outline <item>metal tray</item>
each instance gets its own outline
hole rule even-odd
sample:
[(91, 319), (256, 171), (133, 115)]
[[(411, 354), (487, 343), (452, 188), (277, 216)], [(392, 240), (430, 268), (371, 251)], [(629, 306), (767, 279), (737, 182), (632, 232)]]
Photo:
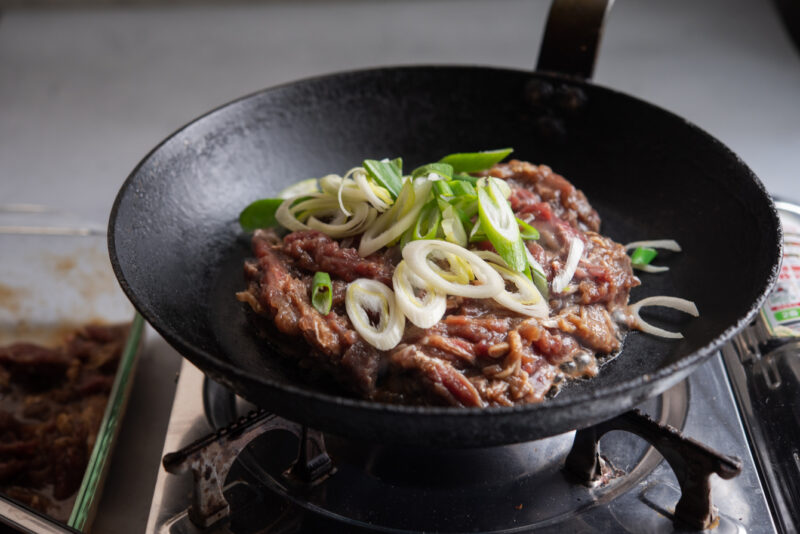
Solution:
[(86, 323), (130, 323), (129, 331), (93, 450), (66, 524), (67, 528), (41, 513), (4, 497), (0, 497), (0, 521), (24, 532), (45, 532), (88, 531), (97, 509), (110, 460), (130, 392), (144, 329), (144, 321), (134, 310), (118, 286), (107, 255), (105, 229), (41, 206), (0, 206), (0, 346), (20, 340), (48, 344), (57, 343), (64, 333)]

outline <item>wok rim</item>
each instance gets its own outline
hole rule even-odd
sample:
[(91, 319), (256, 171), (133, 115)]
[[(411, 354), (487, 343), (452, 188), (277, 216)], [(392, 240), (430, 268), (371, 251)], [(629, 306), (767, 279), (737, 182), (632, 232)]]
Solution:
[[(654, 387), (662, 382), (666, 387), (688, 375), (693, 368), (701, 364), (754, 318), (769, 295), (778, 277), (783, 248), (783, 233), (775, 203), (760, 179), (740, 157), (717, 138), (683, 117), (640, 98), (592, 82), (552, 72), (469, 64), (400, 64), (338, 71), (311, 76), (260, 89), (222, 104), (194, 118), (165, 137), (140, 160), (122, 184), (115, 198), (109, 217), (107, 240), (112, 268), (122, 289), (134, 306), (150, 325), (179, 353), (207, 374), (214, 374), (224, 382), (229, 382), (228, 377), (265, 387), (282, 394), (289, 393), (297, 399), (382, 414), (469, 418), (481, 416), (508, 416), (521, 413), (536, 414), (564, 409), (629, 393), (633, 396), (651, 386), (645, 398), (657, 395), (663, 388)], [(116, 237), (116, 224), (118, 212), (141, 168), (162, 148), (186, 130), (226, 109), (269, 92), (356, 75), (385, 75), (395, 71), (436, 71), (477, 70), (531, 77), (569, 84), (593, 91), (605, 92), (616, 98), (647, 107), (682, 123), (711, 142), (714, 150), (733, 159), (752, 181), (767, 202), (779, 246), (773, 250), (772, 268), (750, 309), (733, 324), (701, 348), (654, 372), (598, 389), (589, 389), (567, 397), (559, 395), (539, 403), (494, 407), (423, 406), (385, 403), (329, 394), (249, 373), (218, 357), (183, 340), (180, 334), (159, 321), (157, 311), (144, 305), (126, 278), (117, 254)], [(615, 410), (618, 414), (634, 405), (626, 405)]]

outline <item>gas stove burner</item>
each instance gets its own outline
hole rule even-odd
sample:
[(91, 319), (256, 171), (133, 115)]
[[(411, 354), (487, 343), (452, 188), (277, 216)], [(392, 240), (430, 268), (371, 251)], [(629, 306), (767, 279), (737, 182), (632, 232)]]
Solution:
[[(625, 416), (576, 433), (589, 452), (579, 455), (583, 479), (578, 481), (564, 469), (576, 432), (541, 441), (481, 449), (441, 451), (354, 443), (336, 436), (320, 433), (263, 411), (242, 420), (239, 416), (253, 408), (213, 382), (204, 381), (202, 373), (188, 363), (183, 364), (164, 451), (180, 451), (164, 458), (170, 472), (193, 471), (182, 476), (159, 472), (147, 534), (275, 534), (409, 532), (470, 532), (603, 533), (607, 532), (654, 533), (699, 530), (675, 523), (676, 505), (687, 493), (662, 455), (640, 438), (616, 428), (626, 425)], [(719, 357), (715, 358), (666, 394), (637, 407), (657, 421), (676, 428), (659, 426), (658, 435), (683, 433), (743, 460), (741, 475), (731, 480), (704, 475), (698, 479), (701, 498), (710, 486), (720, 515), (713, 534), (772, 534), (776, 532)], [(736, 471), (736, 461), (716, 454), (706, 454), (699, 443), (681, 438), (677, 441), (700, 453), (683, 466), (692, 472), (706, 460), (711, 469), (727, 477)], [(219, 428), (233, 421), (233, 425), (199, 440), (211, 428)], [(602, 459), (595, 455), (594, 445), (601, 434)], [(254, 426), (273, 429), (258, 438)], [(638, 430), (644, 432), (657, 423), (650, 421)], [(595, 470), (607, 462), (608, 469)], [(590, 481), (599, 472), (600, 481)]]
[[(237, 400), (231, 392), (206, 378), (203, 390), (205, 411), (212, 425), (224, 429), (164, 458), (164, 465), (170, 473), (192, 469), (196, 484), (188, 518), (197, 528), (208, 529), (228, 518), (232, 533), (258, 531), (242, 527), (241, 510), (232, 515), (231, 504), (259, 500), (258, 488), (267, 488), (292, 505), (281, 510), (268, 532), (297, 530), (298, 520), (295, 508), (334, 522), (339, 527), (401, 533), (430, 531), (447, 532), (512, 533), (559, 526), (629, 492), (657, 467), (661, 459), (653, 447), (633, 434), (643, 437), (668, 458), (677, 475), (683, 493), (674, 515), (697, 529), (708, 528), (716, 519), (710, 500), (709, 475), (715, 472), (726, 479), (738, 474), (741, 464), (679, 434), (687, 415), (688, 384), (684, 382), (643, 406), (657, 421), (635, 410), (591, 428), (532, 442), (494, 447), (452, 450), (359, 443), (320, 433), (261, 410), (237, 419)], [(235, 460), (249, 479), (222, 489)], [(622, 430), (603, 440), (603, 458), (597, 450), (600, 437), (613, 430)], [(663, 492), (662, 500), (670, 498), (670, 492)]]
[[(239, 461), (252, 477), (301, 508), (345, 524), (387, 532), (410, 533), (427, 531), (496, 533), (525, 531), (559, 523), (599, 504), (609, 502), (630, 489), (657, 466), (662, 459), (646, 442), (627, 433), (612, 433), (603, 442), (603, 450), (618, 470), (628, 476), (611, 477), (608, 482), (590, 490), (564, 474), (561, 469), (573, 443), (575, 432), (531, 442), (484, 448), (450, 450), (358, 443), (332, 435), (325, 435), (325, 448), (338, 472), (316, 488), (299, 490), (283, 475), (297, 456), (298, 438), (289, 432), (266, 433), (241, 453)], [(646, 409), (660, 422), (682, 429), (685, 418), (689, 388), (684, 383), (646, 404)], [(224, 388), (207, 379), (204, 389), (205, 406), (212, 427), (225, 427), (236, 420), (235, 397)]]

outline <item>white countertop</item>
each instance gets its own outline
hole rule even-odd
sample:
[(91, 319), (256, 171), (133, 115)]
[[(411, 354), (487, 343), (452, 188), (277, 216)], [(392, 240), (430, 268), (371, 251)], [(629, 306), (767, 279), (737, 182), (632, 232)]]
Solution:
[[(206, 4), (202, 6), (5, 11), (0, 22), (0, 203), (46, 203), (104, 224), (118, 188), (137, 162), (160, 140), (192, 118), (234, 98), (276, 84), (326, 72), (381, 65), (420, 63), (482, 64), (531, 69), (535, 63), (549, 1), (398, 1), (382, 2), (325, 0), (316, 2), (271, 2), (220, 7)], [(773, 194), (800, 202), (800, 56), (792, 47), (771, 2), (737, 0), (644, 2), (618, 0), (610, 15), (596, 70), (595, 81), (653, 102), (683, 116), (718, 137), (749, 164)], [(95, 532), (142, 532), (146, 521), (179, 361), (179, 356), (151, 330), (96, 524)]]

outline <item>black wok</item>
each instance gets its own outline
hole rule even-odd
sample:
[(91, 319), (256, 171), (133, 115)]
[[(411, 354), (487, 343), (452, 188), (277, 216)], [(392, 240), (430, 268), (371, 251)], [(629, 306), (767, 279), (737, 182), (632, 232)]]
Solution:
[[(762, 184), (739, 158), (714, 138), (679, 117), (635, 98), (561, 74), (460, 66), (425, 66), (376, 69), (328, 75), (269, 89), (232, 102), (190, 123), (156, 147), (127, 178), (110, 213), (109, 248), (116, 275), (134, 305), (164, 338), (205, 373), (251, 401), (284, 416), (344, 436), (384, 442), (464, 447), (530, 440), (584, 427), (623, 412), (684, 378), (754, 316), (776, 278), (782, 237), (775, 209)], [(603, 219), (602, 232), (620, 242), (671, 237), (683, 245), (683, 252), (668, 258), (669, 273), (641, 276), (643, 284), (632, 291), (631, 302), (656, 293), (695, 300), (702, 315), (695, 319), (667, 312), (652, 312), (651, 320), (684, 333), (684, 340), (663, 340), (633, 331), (619, 356), (603, 366), (597, 379), (570, 384), (554, 398), (538, 405), (483, 409), (396, 406), (364, 401), (309, 386), (285, 366), (270, 343), (255, 336), (244, 306), (233, 297), (245, 285), (241, 264), (249, 254), (249, 243), (236, 222), (241, 209), (255, 199), (270, 196), (297, 180), (345, 170), (363, 159), (402, 156), (407, 169), (453, 152), (513, 146), (516, 158), (549, 165), (584, 191)], [(557, 37), (569, 36), (569, 28), (554, 33), (549, 26), (539, 66), (589, 76), (598, 32), (596, 25), (585, 41), (573, 40), (573, 55), (560, 49)]]

